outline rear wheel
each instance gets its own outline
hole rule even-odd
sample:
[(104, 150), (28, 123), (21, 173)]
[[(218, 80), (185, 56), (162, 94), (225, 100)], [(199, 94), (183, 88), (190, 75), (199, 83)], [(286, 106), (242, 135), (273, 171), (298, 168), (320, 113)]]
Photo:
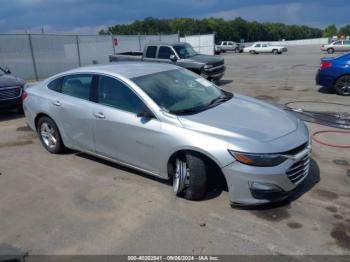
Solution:
[(47, 117), (43, 117), (39, 119), (37, 127), (37, 131), (41, 142), (45, 148), (45, 149), (51, 153), (58, 154), (63, 152), (65, 148), (63, 143), (57, 126), (53, 120), (51, 118)]
[(335, 50), (333, 48), (329, 48), (328, 50), (327, 48), (327, 52), (330, 54), (333, 54)]
[(274, 55), (278, 54), (278, 50), (277, 49), (273, 49), (272, 52)]
[(175, 194), (179, 196), (183, 196), (189, 200), (197, 200), (201, 199), (205, 196), (207, 188), (207, 168), (205, 163), (203, 159), (199, 154), (195, 153), (187, 153), (183, 155), (176, 156), (173, 165), (173, 189)]
[(340, 76), (342, 77), (338, 78), (334, 86), (335, 90), (337, 94), (345, 96), (349, 96), (350, 94), (350, 75), (346, 75), (344, 76)]

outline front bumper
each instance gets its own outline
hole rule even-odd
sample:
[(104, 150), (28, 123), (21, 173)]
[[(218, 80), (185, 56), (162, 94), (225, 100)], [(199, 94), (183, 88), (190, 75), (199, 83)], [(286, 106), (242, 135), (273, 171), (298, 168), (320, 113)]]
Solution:
[(317, 85), (326, 87), (331, 88), (333, 87), (336, 77), (331, 74), (327, 73), (327, 71), (325, 70), (321, 70), (319, 69), (316, 74), (315, 80), (316, 84)]
[[(296, 155), (289, 158), (280, 165), (271, 167), (259, 167), (246, 165), (236, 161), (222, 169), (228, 185), (230, 201), (232, 205), (242, 205), (246, 206), (253, 205), (259, 205), (282, 201), (292, 194), (301, 183), (305, 180), (309, 173), (311, 146), (308, 147)], [(297, 168), (300, 166), (303, 175), (299, 180), (292, 182), (294, 176), (286, 175), (291, 173), (295, 167)], [(303, 166), (299, 165), (299, 163), (303, 164)]]
[(22, 101), (21, 97), (19, 97), (17, 98), (4, 100), (0, 100), (0, 109), (6, 109), (18, 107), (22, 105)]
[(223, 77), (224, 73), (225, 73), (226, 67), (223, 65), (215, 67), (205, 70), (202, 71), (202, 76), (208, 79), (213, 79), (217, 80)]

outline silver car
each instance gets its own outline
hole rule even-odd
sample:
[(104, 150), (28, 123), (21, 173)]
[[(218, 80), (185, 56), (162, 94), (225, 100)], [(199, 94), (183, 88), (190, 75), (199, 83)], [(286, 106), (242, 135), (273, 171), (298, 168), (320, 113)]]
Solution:
[(308, 129), (305, 124), (289, 113), (264, 102), (245, 96), (224, 91), (210, 82), (187, 70), (176, 66), (156, 63), (125, 63), (79, 68), (56, 75), (33, 87), (26, 89), (24, 96), (24, 110), (28, 126), (37, 131), (44, 147), (51, 153), (61, 153), (66, 147), (91, 154), (165, 179), (172, 179), (175, 194), (191, 200), (202, 199), (211, 185), (223, 178), (227, 185), (231, 203), (237, 205), (257, 205), (285, 199), (308, 175), (311, 149)]
[(350, 50), (350, 40), (338, 40), (326, 45), (322, 45), (321, 48), (322, 51), (326, 51), (330, 54), (334, 53), (335, 52), (349, 52)]

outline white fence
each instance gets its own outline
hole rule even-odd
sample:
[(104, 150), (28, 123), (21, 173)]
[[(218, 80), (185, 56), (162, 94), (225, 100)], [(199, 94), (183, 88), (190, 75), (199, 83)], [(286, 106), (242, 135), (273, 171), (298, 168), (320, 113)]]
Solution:
[(159, 35), (115, 35), (114, 38), (114, 45), (115, 53), (117, 53), (133, 51), (133, 52), (142, 51), (145, 44), (152, 42), (156, 42), (173, 43), (179, 42), (179, 38), (178, 34), (164, 35)]
[(25, 79), (35, 79), (44, 78), (60, 72), (81, 66), (98, 63), (99, 64), (104, 64), (109, 62), (108, 56), (118, 52), (133, 51), (141, 51), (145, 43), (155, 41), (178, 42), (179, 38), (177, 34), (171, 35), (143, 35), (129, 36), (121, 35), (117, 36), (105, 35), (64, 35), (42, 34), (0, 34), (0, 67), (9, 67), (14, 74)]
[(213, 34), (209, 34), (207, 35), (197, 35), (181, 37), (179, 42), (186, 42), (192, 45), (197, 52), (202, 54), (213, 55), (214, 55), (215, 39), (215, 35)]
[(328, 38), (317, 38), (313, 39), (308, 39), (296, 40), (278, 41), (270, 41), (269, 43), (276, 45), (287, 45), (315, 45), (328, 44), (329, 40)]

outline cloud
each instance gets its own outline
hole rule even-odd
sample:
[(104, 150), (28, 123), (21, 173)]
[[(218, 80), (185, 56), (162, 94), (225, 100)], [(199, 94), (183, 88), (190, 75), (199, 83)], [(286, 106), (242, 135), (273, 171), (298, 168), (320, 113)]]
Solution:
[(151, 16), (161, 18), (185, 17), (202, 18), (212, 16), (230, 19), (240, 16), (248, 20), (279, 22), (297, 24), (304, 24), (322, 27), (331, 24), (342, 25), (349, 22), (350, 0), (331, 1), (327, 0), (311, 0), (305, 1), (295, 0), (211, 0), (117, 0), (21, 0), (14, 1), (1, 1), (0, 17), (4, 22), (0, 23), (0, 32), (35, 30), (40, 31), (42, 26), (54, 31), (74, 31), (93, 32), (102, 25), (108, 26), (127, 21), (132, 21)]

